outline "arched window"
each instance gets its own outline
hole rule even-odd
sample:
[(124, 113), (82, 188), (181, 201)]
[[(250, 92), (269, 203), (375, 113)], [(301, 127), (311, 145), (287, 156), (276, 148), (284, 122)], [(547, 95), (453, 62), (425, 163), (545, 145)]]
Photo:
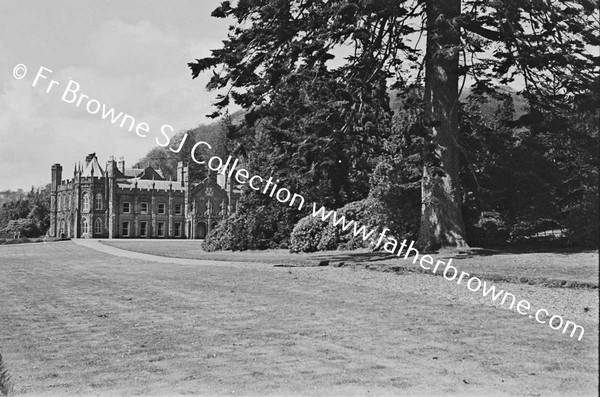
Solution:
[(83, 211), (89, 211), (89, 206), (90, 204), (89, 199), (89, 195), (86, 193), (84, 193), (82, 202), (83, 204)]
[(101, 210), (102, 208), (102, 196), (99, 192), (95, 197), (95, 209), (97, 210)]
[(100, 219), (96, 219), (94, 226), (94, 233), (97, 234), (102, 234), (103, 232), (102, 224), (102, 220)]
[(88, 222), (86, 218), (82, 218), (82, 234), (87, 234), (89, 231)]

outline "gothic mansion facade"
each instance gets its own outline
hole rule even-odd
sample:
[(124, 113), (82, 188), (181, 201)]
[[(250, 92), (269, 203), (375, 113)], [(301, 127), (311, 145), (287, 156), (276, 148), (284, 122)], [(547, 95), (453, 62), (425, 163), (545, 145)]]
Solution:
[(62, 180), (62, 165), (54, 164), (51, 168), (51, 207), (49, 235), (53, 237), (88, 238), (147, 238), (202, 239), (222, 219), (235, 210), (241, 191), (221, 174), (210, 173), (201, 183), (194, 183), (188, 179), (188, 167), (183, 162), (178, 163), (176, 180), (166, 180), (161, 172), (151, 167), (143, 169), (126, 168), (122, 158), (117, 162), (111, 157), (103, 170), (96, 156), (94, 152), (86, 157), (85, 165), (75, 166), (72, 179)]

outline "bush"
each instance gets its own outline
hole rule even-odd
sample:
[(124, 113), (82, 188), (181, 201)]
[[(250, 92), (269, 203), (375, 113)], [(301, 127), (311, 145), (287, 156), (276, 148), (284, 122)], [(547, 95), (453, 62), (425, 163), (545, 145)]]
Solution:
[(335, 250), (338, 248), (340, 241), (340, 234), (338, 228), (334, 227), (330, 224), (326, 226), (323, 222), (319, 221), (324, 226), (325, 226), (321, 232), (321, 237), (317, 246), (317, 250), (320, 251)]
[(203, 248), (207, 251), (230, 250), (236, 250), (284, 248), (289, 248), (289, 238), (292, 228), (298, 217), (297, 210), (284, 206), (279, 203), (262, 199), (267, 203), (256, 207), (243, 204), (234, 214), (219, 223), (208, 235), (203, 244)]
[(319, 245), (323, 246), (321, 242), (326, 224), (320, 220), (316, 219), (312, 215), (308, 215), (300, 220), (293, 229), (290, 239), (290, 251), (294, 253), (301, 252), (314, 252), (319, 250)]
[(382, 201), (372, 198), (362, 200), (350, 203), (336, 210), (337, 219), (343, 216), (346, 220), (346, 225), (350, 221), (357, 222), (359, 231), (363, 226), (366, 234), (375, 229), (370, 239), (363, 240), (363, 231), (354, 237), (354, 224), (346, 231), (342, 231), (341, 224), (333, 226), (333, 215), (328, 219), (327, 223), (323, 222), (319, 215), (316, 219), (311, 214), (301, 219), (292, 231), (290, 247), (291, 252), (309, 252), (339, 249), (350, 250), (360, 248), (368, 248), (378, 232), (385, 227), (394, 230), (400, 222), (392, 217), (393, 212), (387, 209)]
[(39, 236), (40, 232), (38, 228), (36, 223), (31, 219), (27, 218), (22, 218), (14, 220), (10, 220), (7, 225), (3, 230), (5, 233), (9, 233), (13, 234), (15, 233), (19, 233), (23, 236), (28, 237), (35, 237)]
[(16, 244), (27, 243), (34, 242), (28, 238), (24, 237), (23, 237), (16, 239), (12, 239), (5, 241), (4, 245), (9, 245)]
[(233, 228), (236, 222), (235, 216), (232, 216), (218, 223), (218, 225), (213, 229), (209, 233), (202, 244), (203, 249), (208, 252), (223, 250), (232, 250), (232, 242), (234, 238)]

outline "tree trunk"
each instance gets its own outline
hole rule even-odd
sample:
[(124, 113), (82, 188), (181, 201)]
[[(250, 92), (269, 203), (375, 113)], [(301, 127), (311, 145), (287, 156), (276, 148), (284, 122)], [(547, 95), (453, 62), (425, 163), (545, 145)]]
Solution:
[(454, 21), (460, 14), (461, 0), (427, 0), (427, 36), (425, 90), (425, 122), (429, 135), (429, 143), (424, 150), (423, 157), (425, 163), (422, 182), (422, 209), (418, 245), (423, 249), (429, 251), (445, 247), (466, 248), (464, 223), (461, 212), (461, 198), (459, 180), (459, 162), (456, 138), (458, 130), (458, 93), (460, 29)]

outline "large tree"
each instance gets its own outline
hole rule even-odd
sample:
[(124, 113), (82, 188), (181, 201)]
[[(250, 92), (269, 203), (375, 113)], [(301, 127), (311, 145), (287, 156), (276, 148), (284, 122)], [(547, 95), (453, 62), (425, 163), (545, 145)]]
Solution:
[[(343, 85), (347, 83), (351, 93), (345, 100), (348, 104), (344, 123), (334, 125), (335, 133), (350, 132), (360, 137), (366, 128), (348, 128), (361, 123), (363, 113), (379, 106), (371, 93), (384, 78), (394, 82), (393, 88), (407, 89), (424, 84), (423, 109), (420, 124), (427, 142), (423, 152), (422, 204), (419, 243), (422, 248), (465, 247), (465, 229), (460, 210), (461, 196), (458, 161), (459, 148), (457, 143), (459, 91), (469, 75), (476, 90), (486, 91), (518, 79), (533, 112), (555, 106), (564, 109), (586, 100), (590, 91), (597, 88), (598, 57), (592, 55), (590, 49), (599, 44), (597, 4), (589, 0), (560, 1), (554, 0), (241, 0), (234, 4), (225, 0), (213, 13), (213, 17), (232, 17), (235, 22), (222, 48), (213, 50), (211, 56), (189, 63), (194, 77), (207, 70), (214, 71), (207, 88), (227, 90), (219, 98), (215, 115), (228, 106), (231, 99), (246, 109), (260, 108), (272, 101), (299, 76), (313, 75), (316, 80), (326, 73)], [(347, 54), (341, 62), (331, 62), (339, 54)]]

